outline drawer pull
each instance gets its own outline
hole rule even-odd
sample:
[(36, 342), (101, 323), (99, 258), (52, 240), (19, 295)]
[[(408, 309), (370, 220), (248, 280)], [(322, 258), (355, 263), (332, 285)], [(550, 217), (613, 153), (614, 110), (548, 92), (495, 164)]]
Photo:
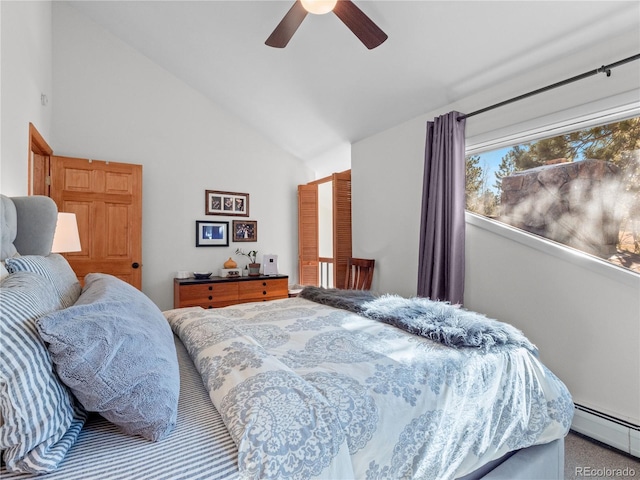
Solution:
[(210, 300), (212, 300), (212, 296), (211, 295), (207, 298)]
[(266, 282), (263, 282), (263, 286), (266, 286), (267, 285)]
[(211, 305), (210, 305), (206, 308), (211, 309), (214, 307)]
[(263, 291), (263, 295), (266, 295), (268, 293), (265, 291)]
[(211, 286), (209, 286), (208, 289), (210, 291), (214, 288)]

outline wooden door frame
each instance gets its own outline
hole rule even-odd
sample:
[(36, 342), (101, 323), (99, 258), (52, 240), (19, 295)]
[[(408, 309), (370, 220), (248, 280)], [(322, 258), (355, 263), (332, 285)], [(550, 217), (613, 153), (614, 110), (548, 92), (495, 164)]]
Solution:
[[(45, 194), (49, 196), (50, 183), (48, 180), (50, 177), (50, 157), (53, 153), (52, 149), (33, 124), (30, 121), (29, 126), (28, 165), (28, 195), (34, 195), (34, 192), (46, 192)], [(37, 175), (33, 172), (45, 172)], [(36, 158), (35, 155), (38, 155), (42, 158)]]

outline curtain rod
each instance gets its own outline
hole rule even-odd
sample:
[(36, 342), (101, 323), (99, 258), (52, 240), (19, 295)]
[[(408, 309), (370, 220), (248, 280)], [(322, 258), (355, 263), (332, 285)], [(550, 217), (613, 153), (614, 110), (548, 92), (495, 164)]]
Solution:
[(500, 107), (533, 96), (583, 79), (601, 73), (605, 73), (607, 77), (611, 76), (611, 69), (624, 64), (640, 59), (640, 53), (618, 61), (608, 65), (604, 65), (598, 68), (547, 86), (541, 88), (512, 98), (467, 114), (461, 115), (457, 117), (457, 121), (471, 117)]

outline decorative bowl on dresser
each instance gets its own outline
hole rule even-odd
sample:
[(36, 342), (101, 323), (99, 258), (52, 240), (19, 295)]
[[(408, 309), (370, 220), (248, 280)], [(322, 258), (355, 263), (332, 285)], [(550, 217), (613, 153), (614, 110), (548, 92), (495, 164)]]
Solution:
[(174, 278), (174, 308), (198, 306), (205, 308), (216, 308), (243, 303), (263, 301), (288, 298), (288, 275), (267, 276), (262, 276), (225, 278), (213, 276), (206, 279), (182, 278)]
[(205, 279), (209, 278), (212, 274), (212, 272), (193, 272), (193, 275), (195, 279)]

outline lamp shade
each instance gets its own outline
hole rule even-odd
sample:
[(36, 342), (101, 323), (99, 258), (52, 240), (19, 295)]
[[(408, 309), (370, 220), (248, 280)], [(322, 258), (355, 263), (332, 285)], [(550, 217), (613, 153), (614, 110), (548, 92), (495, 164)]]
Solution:
[(81, 251), (81, 246), (77, 222), (75, 213), (69, 213), (59, 212), (51, 251), (55, 253), (77, 252)]

